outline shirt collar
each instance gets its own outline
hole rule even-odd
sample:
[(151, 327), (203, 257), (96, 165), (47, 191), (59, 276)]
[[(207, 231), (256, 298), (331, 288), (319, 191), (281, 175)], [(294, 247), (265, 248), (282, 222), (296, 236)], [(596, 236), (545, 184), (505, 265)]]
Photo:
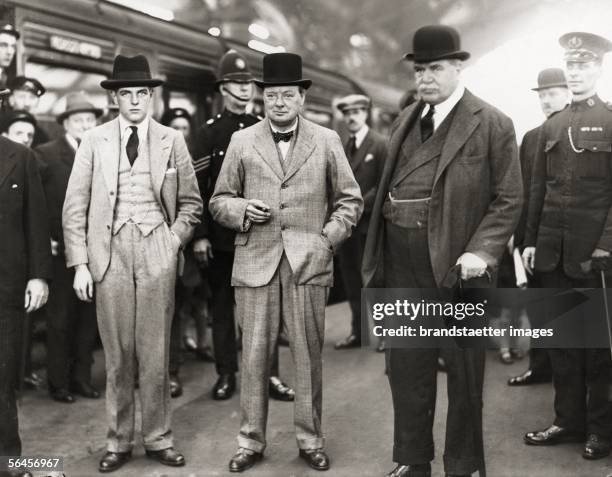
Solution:
[(69, 145), (76, 151), (78, 148), (78, 143), (76, 139), (69, 134), (67, 132), (65, 135), (65, 138)]
[(121, 141), (128, 134), (127, 138), (131, 133), (128, 128), (131, 126), (136, 126), (138, 135), (139, 143), (143, 143), (146, 139), (148, 130), (149, 122), (150, 119), (148, 114), (139, 124), (133, 124), (128, 121), (120, 114), (118, 117), (119, 119), (119, 124), (121, 135)]
[[(440, 124), (443, 120), (452, 110), (461, 99), (465, 92), (465, 87), (460, 83), (450, 96), (445, 100), (435, 106), (434, 119), (435, 117), (436, 124)], [(422, 115), (425, 115), (429, 110), (430, 106), (423, 109)]]
[(369, 126), (368, 125), (364, 125), (360, 130), (353, 134), (355, 138), (355, 148), (359, 148), (363, 142), (363, 141), (369, 130)]
[[(287, 130), (281, 132), (289, 132), (294, 131), (297, 129), (299, 120), (299, 116), (297, 116), (295, 121), (293, 125)], [(280, 132), (278, 128), (277, 128), (269, 121), (270, 126), (272, 131), (275, 132)]]

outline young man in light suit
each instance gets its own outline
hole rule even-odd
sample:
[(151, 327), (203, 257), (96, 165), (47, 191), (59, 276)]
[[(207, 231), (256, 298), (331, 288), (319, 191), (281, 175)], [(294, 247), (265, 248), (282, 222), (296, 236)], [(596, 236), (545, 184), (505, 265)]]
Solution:
[(147, 58), (141, 55), (130, 58), (120, 55), (115, 59), (112, 78), (101, 82), (102, 87), (111, 91), (119, 106), (119, 117), (86, 133), (76, 155), (66, 194), (63, 212), (63, 225), (68, 267), (75, 267), (74, 289), (81, 300), (92, 300), (95, 286), (97, 318), (105, 352), (107, 375), (107, 415), (109, 423), (107, 451), (100, 463), (99, 471), (108, 472), (118, 469), (131, 457), (134, 433), (134, 374), (138, 365), (142, 417), (142, 433), (147, 456), (167, 465), (180, 467), (186, 463), (184, 457), (174, 449), (170, 424), (170, 403), (168, 370), (170, 325), (174, 309), (175, 279), (182, 246), (188, 243), (201, 214), (202, 204), (190, 156), (181, 133), (161, 125), (149, 117), (148, 111), (154, 88), (163, 81), (151, 78)]
[(315, 470), (329, 469), (321, 427), (322, 389), (322, 351), (326, 300), (333, 281), (333, 252), (351, 233), (362, 213), (363, 201), (338, 135), (299, 116), (310, 80), (302, 79), (301, 56), (289, 53), (276, 53), (265, 56), (263, 62), (263, 81), (254, 82), (262, 89), (267, 120), (233, 134), (209, 207), (214, 220), (237, 232), (232, 284), (235, 288), (238, 318), (243, 330), (241, 405), (242, 410), (241, 429), (238, 437), (239, 449), (229, 463), (230, 472), (245, 471), (261, 458), (266, 445), (265, 434), (268, 405), (268, 383), (271, 359), (282, 322), (287, 332), (296, 368), (295, 423), (299, 454)]

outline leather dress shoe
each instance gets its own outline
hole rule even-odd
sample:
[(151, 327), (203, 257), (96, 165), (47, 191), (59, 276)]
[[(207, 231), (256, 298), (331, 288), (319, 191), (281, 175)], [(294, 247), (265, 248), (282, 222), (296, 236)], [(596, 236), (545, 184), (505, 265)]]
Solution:
[(31, 372), (31, 373), (25, 376), (24, 375), (23, 381), (26, 388), (33, 389), (38, 389), (42, 387), (44, 383), (43, 379), (36, 373), (35, 372)]
[(233, 395), (235, 391), (236, 387), (236, 380), (234, 374), (223, 374), (219, 376), (219, 377), (213, 388), (213, 400), (223, 400), (230, 399)]
[(229, 468), (230, 472), (242, 472), (248, 469), (254, 465), (263, 458), (263, 454), (244, 448), (239, 448), (235, 455), (231, 459), (229, 463)]
[(299, 457), (305, 460), (310, 467), (316, 470), (325, 471), (329, 469), (330, 465), (330, 460), (329, 458), (323, 449), (318, 449), (308, 450), (300, 449), (299, 453)]
[(118, 469), (128, 462), (131, 457), (131, 451), (125, 452), (113, 452), (107, 451), (100, 461), (99, 466), (99, 471), (103, 473), (112, 472)]
[(269, 382), (269, 396), (273, 399), (286, 402), (294, 401), (295, 393), (293, 389), (284, 383), (277, 376), (271, 376)]
[(603, 458), (609, 455), (611, 451), (611, 445), (610, 439), (605, 438), (600, 436), (596, 434), (589, 434), (582, 454), (583, 458), (590, 460), (594, 460), (598, 459)]
[(347, 337), (339, 341), (335, 344), (334, 348), (338, 350), (344, 349), (357, 348), (361, 346), (361, 339), (355, 335), (353, 333)]
[(183, 389), (182, 384), (178, 375), (170, 375), (169, 379), (170, 389), (170, 394), (172, 398), (176, 398), (181, 396), (183, 393)]
[(509, 379), (507, 384), (510, 386), (518, 386), (549, 382), (553, 379), (549, 377), (545, 377), (534, 374), (532, 370), (528, 369), (523, 373), (517, 376), (513, 377)]
[(56, 401), (66, 403), (74, 403), (75, 399), (74, 395), (66, 388), (55, 388), (49, 385), (49, 393), (51, 398)]
[(146, 456), (151, 459), (155, 460), (164, 465), (168, 466), (177, 467), (184, 466), (186, 462), (184, 456), (178, 451), (172, 447), (161, 450), (146, 450)]
[(402, 465), (400, 464), (384, 477), (431, 477), (431, 464), (425, 464)]
[(101, 396), (100, 392), (89, 383), (80, 381), (76, 381), (71, 384), (71, 391), (74, 393), (89, 399), (99, 399)]
[(544, 430), (530, 432), (524, 435), (524, 439), (525, 443), (531, 445), (546, 446), (572, 442), (584, 442), (585, 438), (584, 433), (571, 430), (554, 425), (551, 425), (550, 427)]

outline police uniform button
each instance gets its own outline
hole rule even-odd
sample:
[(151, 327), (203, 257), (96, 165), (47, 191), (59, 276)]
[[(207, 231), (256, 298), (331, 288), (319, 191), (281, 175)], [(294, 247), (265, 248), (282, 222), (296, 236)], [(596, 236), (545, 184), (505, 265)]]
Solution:
[(239, 128), (243, 128), (244, 126), (244, 124), (243, 123), (239, 123)]
[(422, 227), (423, 223), (422, 225), (422, 221), (418, 221), (416, 222), (418, 227)]
[(587, 105), (591, 107), (593, 107), (595, 105), (595, 101), (591, 98), (590, 97), (587, 101)]
[(218, 152), (219, 156), (223, 156), (224, 154), (224, 152), (223, 151), (219, 151), (219, 154)]
[(597, 151), (598, 147), (597, 149), (597, 146), (594, 146), (593, 149), (595, 151)]

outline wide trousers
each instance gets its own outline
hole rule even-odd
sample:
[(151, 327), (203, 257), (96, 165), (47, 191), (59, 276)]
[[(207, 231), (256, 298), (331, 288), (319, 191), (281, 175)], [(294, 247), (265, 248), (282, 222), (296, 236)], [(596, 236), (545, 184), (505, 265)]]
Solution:
[[(434, 458), (433, 424), (435, 414), (438, 356), (443, 357), (447, 366), (448, 408), (446, 419), (446, 435), (444, 455), (444, 468), (448, 474), (470, 474), (478, 469), (481, 459), (475, 437), (475, 432), (482, 432), (481, 413), (473, 407), (468, 390), (467, 363), (471, 363), (471, 373), (474, 377), (481, 407), (485, 356), (484, 349), (413, 349), (389, 348), (389, 378), (392, 394), (394, 414), (394, 437), (393, 460), (404, 465), (426, 464)], [(432, 270), (427, 238), (427, 228), (413, 229), (397, 226), (386, 220), (385, 225), (384, 266), (385, 288), (437, 288)], [(466, 361), (466, 353), (471, 353), (471, 359)], [(476, 419), (480, 420), (475, 430)]]
[(325, 308), (329, 287), (312, 285), (296, 285), (288, 258), (284, 254), (271, 281), (263, 287), (236, 287), (237, 316), (243, 331), (243, 342), (241, 388), (241, 424), (238, 439), (238, 446), (262, 453), (266, 446), (266, 429), (268, 410), (268, 384), (271, 363), (276, 346), (281, 322), (287, 332), (296, 372), (294, 414), (296, 440), (300, 449), (315, 449), (324, 447), (324, 440), (321, 428), (322, 408), (322, 350), (324, 338)]
[(19, 332), (23, 329), (20, 325), (24, 318), (24, 315), (21, 292), (19, 296), (20, 301), (16, 303), (14, 297), (4, 296), (4, 292), (0, 292), (0, 456), (21, 456), (21, 442), (18, 430), (18, 416), (15, 392), (15, 383), (18, 370), (19, 354), (21, 348), (22, 338)]
[(164, 223), (144, 237), (137, 226), (128, 221), (111, 240), (111, 259), (109, 267), (102, 281), (96, 284), (96, 303), (98, 323), (105, 354), (107, 378), (106, 395), (106, 405), (108, 425), (107, 444), (108, 452), (127, 452), (133, 447), (135, 416), (135, 373), (138, 369), (144, 447), (149, 450), (161, 450), (173, 446), (170, 420), (171, 416), (168, 372), (170, 329), (174, 308), (175, 286), (177, 267), (178, 246), (171, 236), (168, 226)]

